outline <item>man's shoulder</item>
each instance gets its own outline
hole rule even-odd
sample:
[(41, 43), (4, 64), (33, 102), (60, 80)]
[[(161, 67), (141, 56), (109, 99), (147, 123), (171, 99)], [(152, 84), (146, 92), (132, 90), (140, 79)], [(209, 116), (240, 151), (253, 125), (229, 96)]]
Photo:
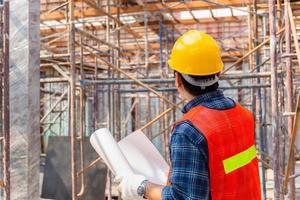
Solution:
[(172, 132), (172, 137), (184, 137), (188, 139), (191, 142), (196, 145), (197, 145), (205, 140), (204, 136), (203, 135), (200, 130), (199, 130), (190, 122), (186, 120), (184, 121), (182, 121), (176, 124)]
[(220, 98), (216, 98), (211, 101), (204, 102), (202, 105), (205, 107), (212, 109), (219, 110), (224, 110), (231, 109), (235, 107), (237, 103), (232, 99), (230, 97), (226, 97), (224, 96)]

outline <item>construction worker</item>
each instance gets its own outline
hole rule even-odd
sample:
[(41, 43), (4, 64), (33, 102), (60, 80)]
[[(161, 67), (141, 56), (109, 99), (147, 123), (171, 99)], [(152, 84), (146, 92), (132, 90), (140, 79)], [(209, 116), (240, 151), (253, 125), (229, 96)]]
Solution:
[(233, 100), (223, 95), (222, 91), (218, 90), (218, 80), (223, 67), (220, 50), (215, 40), (208, 34), (194, 30), (190, 30), (181, 36), (176, 42), (172, 50), (168, 64), (175, 72), (175, 84), (180, 95), (189, 102), (182, 109), (184, 115), (176, 124), (173, 129), (170, 142), (170, 153), (171, 167), (168, 182), (165, 186), (152, 183), (146, 180), (144, 176), (135, 174), (122, 178), (119, 186), (123, 199), (134, 199), (141, 197), (152, 200), (181, 200), (185, 199), (192, 200), (257, 200), (261, 199), (258, 163), (254, 141), (254, 118), (252, 113)]

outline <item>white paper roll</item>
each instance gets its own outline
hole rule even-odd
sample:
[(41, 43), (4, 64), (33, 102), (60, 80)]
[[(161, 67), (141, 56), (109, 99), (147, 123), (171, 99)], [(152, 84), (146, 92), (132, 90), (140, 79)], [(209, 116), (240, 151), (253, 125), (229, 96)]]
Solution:
[(93, 147), (107, 165), (114, 175), (123, 176), (134, 173), (133, 172), (133, 171), (125, 157), (121, 151), (118, 145), (107, 128), (97, 129), (90, 137), (90, 142)]
[(142, 174), (150, 181), (157, 184), (164, 185), (167, 183), (167, 179), (169, 170), (169, 167), (167, 163), (156, 148), (151, 142), (145, 135), (142, 131), (138, 130), (130, 134), (118, 142), (119, 147), (130, 164), (133, 171), (137, 174)]

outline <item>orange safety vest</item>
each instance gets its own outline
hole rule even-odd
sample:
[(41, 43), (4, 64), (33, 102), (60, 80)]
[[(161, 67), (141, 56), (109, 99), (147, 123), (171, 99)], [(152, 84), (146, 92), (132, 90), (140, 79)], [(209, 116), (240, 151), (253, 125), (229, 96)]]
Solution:
[[(218, 110), (207, 108), (203, 106), (198, 106), (193, 108), (184, 115), (179, 121), (189, 121), (203, 134), (207, 141), (209, 157), (209, 167), (210, 189), (212, 200), (257, 200), (261, 199), (260, 184), (258, 165), (258, 161), (254, 144), (254, 121), (252, 113), (237, 103), (234, 108), (225, 110)], [(168, 185), (173, 184), (169, 182)]]

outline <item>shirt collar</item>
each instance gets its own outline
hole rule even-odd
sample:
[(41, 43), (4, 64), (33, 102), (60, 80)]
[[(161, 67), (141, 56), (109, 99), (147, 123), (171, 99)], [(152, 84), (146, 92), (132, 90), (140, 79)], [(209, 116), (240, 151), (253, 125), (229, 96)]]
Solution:
[(209, 92), (198, 96), (193, 99), (186, 104), (183, 108), (182, 111), (183, 113), (187, 113), (191, 108), (201, 105), (206, 102), (210, 102), (217, 98), (224, 97), (224, 95), (222, 91), (221, 90), (217, 90), (215, 91)]

